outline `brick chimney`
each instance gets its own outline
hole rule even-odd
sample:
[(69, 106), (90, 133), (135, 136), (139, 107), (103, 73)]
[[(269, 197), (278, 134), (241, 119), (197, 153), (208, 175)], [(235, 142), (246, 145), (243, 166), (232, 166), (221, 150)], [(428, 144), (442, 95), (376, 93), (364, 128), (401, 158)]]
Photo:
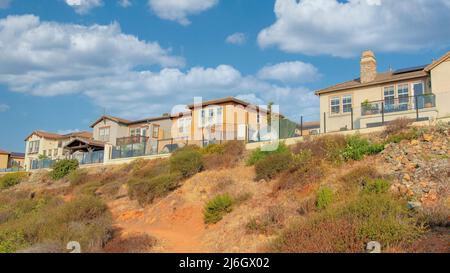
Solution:
[(368, 50), (370, 51), (364, 51), (361, 58), (360, 65), (360, 77), (361, 83), (366, 83), (371, 82), (375, 80), (377, 75), (377, 64), (376, 60), (375, 55), (372, 51)]

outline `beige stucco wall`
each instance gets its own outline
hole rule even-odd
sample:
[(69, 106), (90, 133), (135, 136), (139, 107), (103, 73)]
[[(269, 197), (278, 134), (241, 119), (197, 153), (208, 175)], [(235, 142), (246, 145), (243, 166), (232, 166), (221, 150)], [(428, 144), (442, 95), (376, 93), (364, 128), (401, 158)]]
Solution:
[(5, 154), (0, 154), (0, 169), (4, 169), (8, 168), (8, 165), (9, 155)]
[[(366, 87), (334, 92), (320, 95), (320, 109), (321, 131), (323, 134), (324, 130), (324, 114), (325, 112), (326, 124), (326, 132), (338, 131), (346, 127), (349, 131), (352, 128), (351, 115), (350, 113), (332, 114), (331, 116), (330, 101), (332, 97), (339, 96), (341, 104), (340, 109), (342, 113), (342, 97), (346, 95), (352, 95), (352, 106), (354, 110), (354, 114), (353, 121), (354, 121), (353, 128), (364, 128), (367, 122), (361, 122), (361, 104), (365, 101), (379, 101), (384, 99), (384, 87), (395, 85), (396, 98), (397, 96), (397, 86), (400, 84), (409, 84), (409, 96), (413, 96), (412, 83), (423, 82), (425, 89), (425, 93), (430, 93), (429, 83), (428, 85), (429, 77), (424, 77), (411, 80), (394, 82), (387, 84), (382, 84), (374, 86)], [(378, 122), (381, 122), (381, 118), (377, 115)]]
[(435, 68), (431, 70), (431, 80), (433, 93), (437, 94), (436, 95), (436, 107), (439, 113), (439, 117), (446, 117), (450, 116), (450, 59), (435, 67)]
[[(253, 107), (245, 107), (241, 105), (233, 103), (222, 103), (224, 104), (213, 105), (209, 105), (202, 108), (195, 108), (192, 110), (191, 125), (189, 132), (183, 133), (179, 133), (178, 120), (182, 118), (190, 117), (190, 115), (185, 115), (181, 117), (177, 117), (173, 119), (171, 133), (173, 138), (178, 139), (184, 138), (189, 140), (192, 143), (200, 143), (202, 139), (209, 140), (245, 140), (248, 126), (251, 130), (255, 130), (266, 127), (267, 123), (267, 118), (264, 112), (260, 112), (260, 123), (258, 124), (257, 119), (258, 111)], [(207, 111), (211, 108), (215, 108), (216, 107), (222, 107), (222, 120), (217, 122), (213, 129), (209, 128), (202, 128), (200, 125), (200, 120), (199, 118), (203, 109)]]
[[(30, 161), (38, 159), (39, 155), (43, 155), (44, 154), (44, 150), (48, 152), (48, 150), (51, 150), (52, 152), (50, 156), (47, 153), (47, 156), (51, 159), (59, 159), (63, 157), (63, 149), (58, 147), (59, 140), (54, 140), (43, 138), (33, 134), (29, 139), (27, 139), (25, 147), (25, 165), (28, 169), (29, 167)], [(29, 143), (33, 141), (40, 141), (38, 153), (28, 154), (29, 149)], [(53, 154), (54, 149), (58, 149), (57, 156), (54, 156), (54, 152)]]
[(100, 140), (99, 136), (99, 132), (101, 128), (108, 127), (110, 128), (110, 134), (109, 143), (115, 146), (116, 144), (116, 139), (129, 136), (129, 128), (125, 125), (119, 124), (115, 122), (108, 119), (104, 119), (104, 120), (96, 124), (93, 128), (93, 136), (95, 140)]

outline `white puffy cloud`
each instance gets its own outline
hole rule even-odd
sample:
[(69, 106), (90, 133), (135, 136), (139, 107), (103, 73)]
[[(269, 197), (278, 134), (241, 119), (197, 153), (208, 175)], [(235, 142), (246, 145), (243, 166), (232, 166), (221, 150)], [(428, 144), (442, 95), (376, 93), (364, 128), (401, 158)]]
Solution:
[(77, 13), (81, 14), (85, 14), (89, 12), (92, 9), (103, 5), (103, 1), (101, 0), (65, 0), (66, 4), (74, 8)]
[(131, 0), (118, 0), (119, 5), (125, 8), (131, 6), (132, 4)]
[(220, 0), (149, 0), (148, 2), (150, 7), (155, 13), (159, 17), (168, 20), (175, 21), (183, 25), (189, 25), (190, 23), (188, 16), (197, 14), (207, 10), (215, 6)]
[(0, 9), (4, 9), (9, 7), (11, 0), (0, 0)]
[(259, 45), (263, 48), (275, 46), (286, 52), (313, 55), (325, 54), (344, 57), (358, 55), (362, 50), (369, 49), (385, 52), (400, 52), (442, 47), (450, 43), (450, 28), (438, 26), (450, 26), (450, 0), (425, 1), (421, 0), (349, 0), (344, 2), (335, 0), (276, 0), (275, 7), (276, 20), (273, 25), (261, 31), (258, 36)]
[(109, 113), (127, 118), (139, 118), (156, 115), (170, 111), (174, 105), (193, 103), (193, 98), (199, 96), (210, 99), (232, 96), (246, 96), (254, 101), (263, 102), (273, 101), (282, 103), (281, 112), (297, 114), (312, 107), (317, 107), (318, 101), (311, 90), (296, 86), (280, 86), (251, 75), (244, 75), (232, 66), (226, 65), (219, 65), (215, 67), (194, 67), (187, 69), (181, 69), (184, 63), (183, 59), (170, 55), (170, 51), (162, 48), (156, 43), (142, 41), (133, 36), (122, 33), (118, 24), (85, 26), (70, 24), (61, 24), (50, 22), (41, 22), (37, 16), (11, 16), (0, 20), (0, 83), (6, 86), (10, 91), (26, 93), (37, 96), (53, 96), (69, 94), (77, 94), (89, 98), (92, 103), (102, 109), (106, 108)]
[(258, 72), (258, 76), (262, 79), (269, 80), (277, 80), (286, 83), (300, 83), (311, 82), (317, 80), (320, 76), (319, 72), (317, 68), (311, 64), (298, 61), (292, 62), (285, 62), (273, 65), (269, 65), (264, 67)]
[(245, 44), (247, 39), (245, 34), (237, 32), (237, 33), (232, 34), (227, 37), (226, 40), (227, 43), (237, 45), (241, 45)]
[(10, 105), (4, 104), (0, 104), (0, 112), (4, 112), (8, 111), (10, 107), (8, 106)]

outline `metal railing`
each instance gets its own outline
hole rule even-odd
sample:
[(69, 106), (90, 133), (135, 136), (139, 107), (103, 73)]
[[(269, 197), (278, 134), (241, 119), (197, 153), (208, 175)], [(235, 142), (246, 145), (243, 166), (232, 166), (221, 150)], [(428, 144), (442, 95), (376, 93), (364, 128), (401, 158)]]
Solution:
[(142, 136), (132, 136), (128, 137), (116, 138), (116, 145), (119, 146), (127, 145), (132, 144), (137, 144), (144, 143), (148, 142), (149, 138), (150, 137)]
[(40, 160), (33, 160), (32, 159), (30, 168), (31, 170), (44, 169), (51, 168), (56, 161), (56, 160), (47, 159), (44, 159)]
[(24, 171), (26, 170), (22, 167), (10, 167), (12, 168), (0, 169), (0, 173), (11, 172), (19, 172)]
[(128, 139), (132, 139), (129, 142), (125, 141), (116, 142), (123, 145), (117, 145), (112, 148), (111, 159), (128, 158), (144, 156), (172, 153), (178, 149), (190, 144), (194, 144), (193, 142), (189, 143), (189, 140), (183, 138), (175, 139), (177, 138), (162, 139), (158, 140), (150, 139), (146, 137), (142, 137), (139, 141), (135, 141), (131, 138), (125, 138)]
[(392, 113), (413, 110), (417, 110), (429, 108), (432, 108), (436, 106), (436, 96), (433, 94), (423, 94), (425, 95), (399, 97), (397, 98), (387, 98), (383, 100), (370, 102), (368, 101), (361, 103), (361, 116), (376, 115), (386, 113)]
[(81, 165), (96, 164), (103, 163), (104, 161), (104, 152), (103, 150), (99, 150), (101, 151), (87, 152), (81, 153), (72, 155), (70, 158), (72, 159), (76, 159), (79, 163)]

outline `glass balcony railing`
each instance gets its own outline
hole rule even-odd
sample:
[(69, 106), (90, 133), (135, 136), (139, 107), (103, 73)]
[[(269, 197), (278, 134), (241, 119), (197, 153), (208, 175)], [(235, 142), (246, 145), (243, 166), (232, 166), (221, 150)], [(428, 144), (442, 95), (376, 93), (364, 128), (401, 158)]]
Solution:
[(364, 116), (391, 113), (413, 110), (418, 110), (423, 109), (432, 108), (436, 106), (436, 99), (435, 95), (430, 93), (431, 94), (427, 94), (415, 96), (394, 98), (386, 98), (385, 100), (369, 102), (365, 102), (361, 104), (361, 115)]

